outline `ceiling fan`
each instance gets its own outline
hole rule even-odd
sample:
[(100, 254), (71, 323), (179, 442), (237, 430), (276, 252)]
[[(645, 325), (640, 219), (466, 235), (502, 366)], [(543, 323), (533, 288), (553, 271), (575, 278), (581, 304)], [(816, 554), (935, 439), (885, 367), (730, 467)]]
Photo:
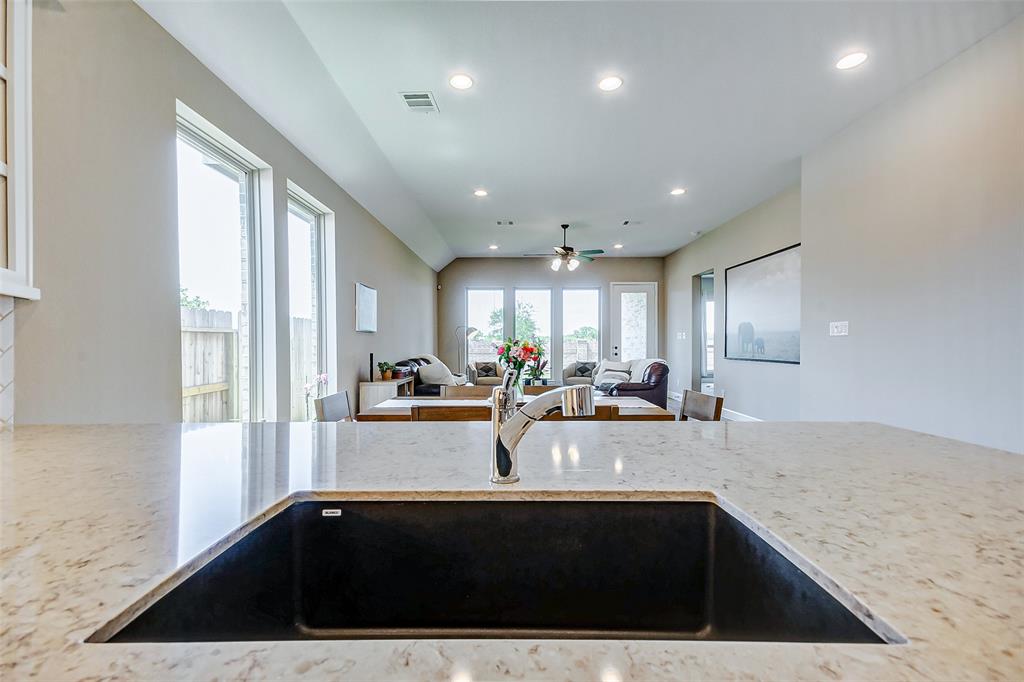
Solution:
[[(561, 227), (563, 231), (563, 245), (554, 247), (555, 255), (551, 262), (551, 270), (558, 271), (564, 263), (569, 271), (573, 271), (580, 265), (581, 261), (589, 262), (593, 262), (594, 258), (591, 256), (603, 254), (605, 250), (599, 249), (582, 250), (577, 251), (566, 243), (567, 236), (568, 224), (562, 224)], [(524, 257), (550, 257), (552, 254), (524, 254)]]

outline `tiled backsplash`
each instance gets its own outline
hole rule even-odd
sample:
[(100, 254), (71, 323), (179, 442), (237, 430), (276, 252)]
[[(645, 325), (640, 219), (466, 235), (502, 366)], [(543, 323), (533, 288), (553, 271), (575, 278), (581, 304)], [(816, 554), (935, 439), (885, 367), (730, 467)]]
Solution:
[(14, 298), (5, 296), (0, 296), (0, 431), (12, 427), (14, 422)]

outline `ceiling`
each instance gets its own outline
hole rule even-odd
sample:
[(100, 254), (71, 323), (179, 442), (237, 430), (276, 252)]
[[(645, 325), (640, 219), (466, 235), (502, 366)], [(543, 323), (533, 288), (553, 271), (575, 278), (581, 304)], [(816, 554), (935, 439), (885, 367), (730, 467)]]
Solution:
[[(799, 180), (800, 157), (830, 135), (1023, 12), (1022, 2), (793, 2), (452, 2), (262, 2), (166, 3), (144, 0), (139, 4), (433, 267), (440, 268), (453, 256), (514, 255), (548, 249), (562, 240), (558, 224), (571, 223), (569, 244), (630, 256), (663, 256)], [(439, 111), (430, 115), (408, 111), (399, 92), (432, 91)], [(865, 65), (846, 72), (833, 67), (838, 58), (857, 48), (870, 54)], [(612, 73), (625, 79), (621, 89), (607, 93), (597, 89), (597, 80)], [(475, 86), (460, 92), (447, 84), (453, 73), (469, 73)], [(686, 187), (686, 195), (670, 196), (673, 187)], [(488, 197), (474, 197), (476, 188), (486, 188)], [(511, 218), (512, 228), (495, 224)]]

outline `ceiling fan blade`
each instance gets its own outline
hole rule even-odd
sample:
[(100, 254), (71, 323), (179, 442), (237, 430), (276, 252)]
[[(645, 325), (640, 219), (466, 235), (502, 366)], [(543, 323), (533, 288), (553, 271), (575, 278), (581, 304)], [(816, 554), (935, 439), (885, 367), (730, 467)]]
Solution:
[(580, 260), (587, 262), (592, 262), (595, 260), (592, 257), (580, 254), (577, 254), (576, 257), (579, 261)]
[(576, 253), (582, 255), (596, 255), (603, 254), (606, 252), (602, 249), (592, 249), (588, 250), (583, 250)]
[(553, 249), (559, 254), (566, 254), (571, 253), (572, 249), (570, 247), (562, 246), (557, 246)]

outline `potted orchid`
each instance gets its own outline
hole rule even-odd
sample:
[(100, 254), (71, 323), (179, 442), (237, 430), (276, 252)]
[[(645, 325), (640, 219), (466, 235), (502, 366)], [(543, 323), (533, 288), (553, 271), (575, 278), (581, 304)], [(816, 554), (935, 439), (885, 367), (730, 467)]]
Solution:
[(314, 413), (311, 403), (313, 399), (322, 397), (327, 388), (328, 380), (328, 375), (325, 373), (315, 375), (310, 382), (305, 384), (304, 389), (306, 404), (307, 416)]
[(541, 348), (541, 354), (537, 356), (527, 368), (527, 372), (530, 378), (530, 381), (534, 383), (539, 383), (543, 385), (547, 385), (547, 379), (543, 378), (543, 374), (548, 364), (548, 361), (541, 359), (543, 351)]

